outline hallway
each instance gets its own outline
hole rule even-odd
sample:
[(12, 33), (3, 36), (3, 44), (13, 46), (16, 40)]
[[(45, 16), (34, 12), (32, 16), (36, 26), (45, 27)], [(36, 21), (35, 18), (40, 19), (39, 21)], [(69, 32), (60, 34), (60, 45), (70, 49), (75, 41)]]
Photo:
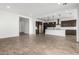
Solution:
[(4, 39), (0, 39), (0, 54), (3, 55), (7, 55), (5, 54), (10, 55), (60, 55), (64, 54), (67, 55), (71, 54), (72, 55), (79, 54), (79, 43), (78, 43), (75, 41), (76, 37), (74, 36), (61, 37), (57, 36), (53, 36), (45, 35), (46, 36), (42, 35), (36, 35), (38, 36), (33, 35), (29, 36), (30, 35), (21, 35), (20, 37), (8, 38)]

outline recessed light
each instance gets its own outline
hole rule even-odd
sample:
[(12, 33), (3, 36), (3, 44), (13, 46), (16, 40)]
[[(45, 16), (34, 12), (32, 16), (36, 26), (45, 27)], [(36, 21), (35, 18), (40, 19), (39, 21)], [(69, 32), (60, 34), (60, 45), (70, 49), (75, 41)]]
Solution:
[(5, 6), (8, 8), (10, 8), (10, 6)]
[(56, 3), (60, 5), (62, 3)]

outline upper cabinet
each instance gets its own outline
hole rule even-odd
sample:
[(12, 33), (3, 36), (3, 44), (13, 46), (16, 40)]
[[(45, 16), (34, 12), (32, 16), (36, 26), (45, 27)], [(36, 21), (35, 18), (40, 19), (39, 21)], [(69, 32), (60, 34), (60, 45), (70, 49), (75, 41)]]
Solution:
[(76, 27), (76, 20), (69, 20), (67, 21), (61, 21), (61, 27)]
[(48, 27), (56, 27), (56, 22), (49, 22), (48, 25)]
[(43, 26), (48, 27), (56, 27), (56, 22), (48, 22), (43, 24), (45, 25)]

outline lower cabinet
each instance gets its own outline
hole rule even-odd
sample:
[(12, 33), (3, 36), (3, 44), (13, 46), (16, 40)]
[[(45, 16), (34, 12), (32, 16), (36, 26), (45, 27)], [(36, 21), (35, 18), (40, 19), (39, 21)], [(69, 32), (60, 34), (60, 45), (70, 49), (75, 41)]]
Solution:
[(66, 30), (66, 35), (76, 35), (76, 30)]

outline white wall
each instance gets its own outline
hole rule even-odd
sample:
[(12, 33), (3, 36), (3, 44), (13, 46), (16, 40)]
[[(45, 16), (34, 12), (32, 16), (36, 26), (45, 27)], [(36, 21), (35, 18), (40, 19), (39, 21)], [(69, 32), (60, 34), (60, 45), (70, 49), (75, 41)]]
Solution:
[(4, 38), (9, 37), (19, 36), (19, 16), (17, 14), (11, 13), (4, 11), (0, 11), (0, 38)]
[[(0, 10), (0, 38), (7, 38), (7, 37), (16, 37), (16, 36), (19, 36), (19, 33), (21, 30), (19, 30), (20, 28), (19, 26), (20, 24), (19, 24), (19, 17), (21, 16), (22, 17), (26, 18), (26, 19), (28, 19), (28, 21), (26, 21), (27, 23), (25, 23), (25, 25), (26, 27), (25, 30), (26, 30), (25, 32), (27, 33), (29, 33), (30, 36), (31, 34), (35, 34), (35, 21), (36, 19), (34, 19), (32, 17), (27, 17), (28, 16), (18, 15), (18, 14), (14, 14), (15, 13), (7, 12), (7, 11), (2, 11)], [(28, 27), (28, 29), (27, 28)], [(22, 31), (23, 31), (23, 30)]]
[(36, 19), (32, 18), (29, 18), (29, 34), (32, 35), (30, 34), (35, 34), (35, 29)]

